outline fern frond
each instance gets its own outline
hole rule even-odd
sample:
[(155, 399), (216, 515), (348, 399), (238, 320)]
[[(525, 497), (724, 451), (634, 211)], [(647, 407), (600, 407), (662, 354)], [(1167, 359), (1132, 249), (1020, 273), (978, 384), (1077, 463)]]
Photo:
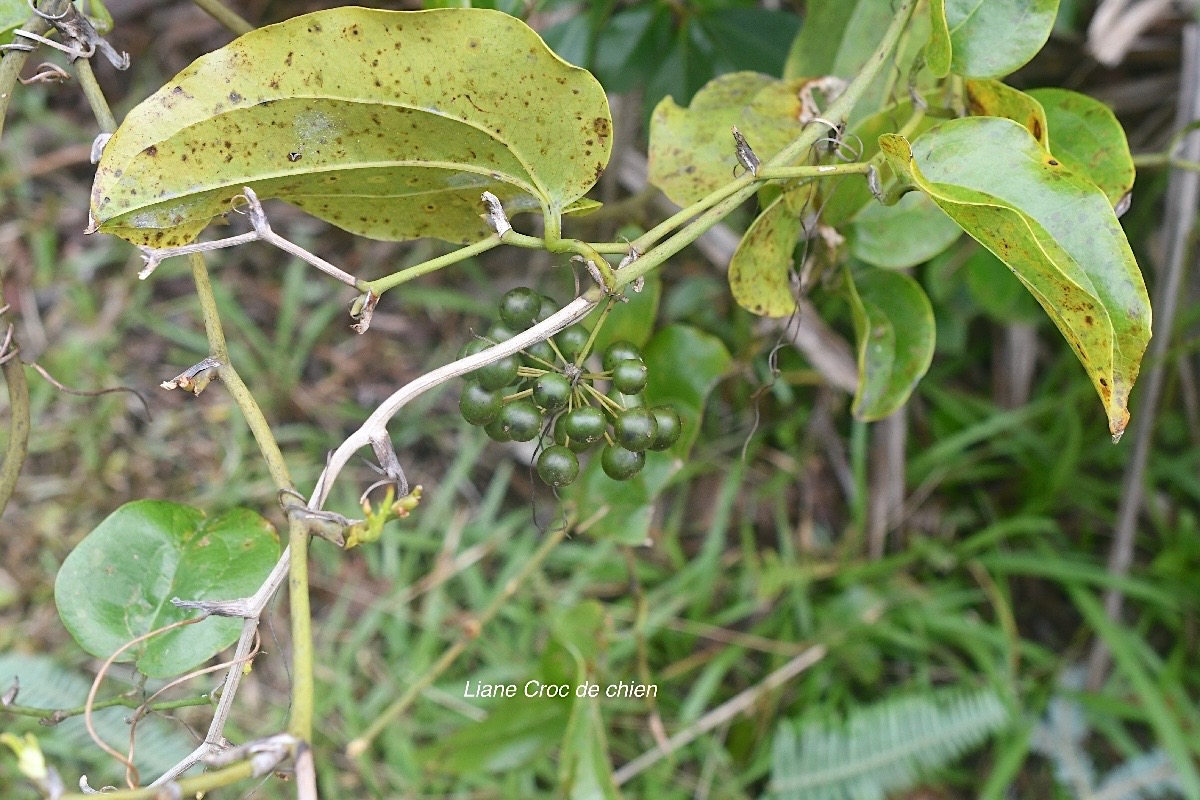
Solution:
[(1155, 750), (1131, 758), (1109, 773), (1094, 796), (1094, 800), (1147, 800), (1168, 796), (1181, 796), (1183, 792), (1176, 768), (1163, 750)]
[(926, 773), (944, 767), (1004, 727), (1008, 720), (1008, 712), (994, 690), (986, 689), (967, 693), (951, 690), (895, 698), (851, 712), (844, 726), (815, 723), (783, 723), (775, 736), (769, 796), (778, 800), (883, 800), (886, 794), (913, 786)]
[(1094, 763), (1084, 747), (1084, 741), (1088, 732), (1088, 726), (1081, 704), (1058, 694), (1050, 700), (1045, 717), (1034, 730), (1030, 748), (1047, 758), (1054, 764), (1055, 778), (1059, 785), (1069, 788), (1073, 795), (1081, 800), (1092, 797), (1096, 781), (1096, 773)]

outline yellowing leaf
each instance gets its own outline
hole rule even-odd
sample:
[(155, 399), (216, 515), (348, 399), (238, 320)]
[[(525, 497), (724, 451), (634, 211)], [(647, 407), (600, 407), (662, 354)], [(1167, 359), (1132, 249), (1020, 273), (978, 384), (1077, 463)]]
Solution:
[(921, 135), (912, 144), (894, 133), (880, 137), (880, 146), (895, 171), (927, 194), (969, 234), (1001, 259), (1021, 280), (1055, 322), (1083, 364), (1103, 402), (1114, 439), (1120, 436), (1129, 420), (1128, 399), (1151, 334), (1151, 308), (1139, 268), (1107, 197), (1092, 183), (1070, 172), (1019, 124), (1000, 118), (968, 118), (947, 122)]
[(789, 209), (786, 200), (782, 195), (769, 205), (752, 224), (743, 237), (730, 262), (728, 277), (733, 297), (740, 306), (757, 315), (771, 317), (785, 317), (794, 312), (796, 305), (790, 281), (793, 270), (793, 253), (802, 224), (798, 216)]
[(131, 112), (105, 149), (92, 192), (91, 213), (100, 230), (142, 245), (173, 246), (192, 240), (213, 218), (227, 212), (244, 185), (252, 187), (261, 198), (280, 198), (351, 232), (372, 238), (398, 240), (429, 236), (466, 243), (486, 236), (479, 199), (485, 189), (499, 196), (509, 214), (539, 210), (556, 217), (592, 187), (608, 161), (612, 124), (605, 94), (590, 73), (560, 60), (523, 21), (495, 11), (463, 8), (400, 13), (347, 6), (302, 16), (249, 33), (200, 58)]
[(1069, 170), (1088, 179), (1104, 191), (1113, 206), (1117, 205), (1133, 187), (1136, 172), (1124, 130), (1110, 108), (1103, 103), (1086, 95), (1060, 88), (1034, 89), (1028, 94), (1044, 108), (1049, 135), (1049, 149)]
[(965, 81), (967, 108), (971, 115), (1002, 117), (1013, 120), (1027, 128), (1031, 134), (1044, 147), (1048, 147), (1046, 115), (1040, 103), (1033, 97), (996, 80), (985, 79)]

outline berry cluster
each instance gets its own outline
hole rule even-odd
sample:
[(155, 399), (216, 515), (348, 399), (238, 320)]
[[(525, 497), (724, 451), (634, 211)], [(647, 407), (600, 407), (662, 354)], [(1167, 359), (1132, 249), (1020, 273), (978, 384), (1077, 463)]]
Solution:
[[(489, 437), (498, 442), (532, 440), (540, 434), (547, 419), (551, 420), (554, 443), (542, 451), (536, 464), (539, 477), (556, 488), (572, 483), (581, 471), (577, 455), (603, 442), (601, 465), (608, 477), (624, 481), (636, 475), (645, 464), (647, 450), (668, 450), (679, 438), (682, 420), (671, 406), (645, 407), (640, 396), (648, 381), (648, 370), (636, 345), (623, 341), (614, 342), (603, 353), (601, 373), (587, 372), (584, 366), (595, 336), (579, 324), (560, 331), (555, 337), (472, 372), (460, 398), (460, 412), (469, 424), (483, 426)], [(459, 357), (472, 355), (527, 328), (558, 310), (553, 301), (524, 286), (508, 291), (499, 307), (500, 320), (484, 336), (465, 345)], [(595, 387), (598, 380), (611, 385), (607, 395)]]

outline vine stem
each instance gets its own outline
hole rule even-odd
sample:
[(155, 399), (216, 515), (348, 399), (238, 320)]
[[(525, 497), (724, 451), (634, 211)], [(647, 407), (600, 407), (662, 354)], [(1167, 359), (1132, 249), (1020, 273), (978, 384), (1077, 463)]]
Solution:
[[(192, 797), (254, 776), (254, 765), (249, 761), (242, 761), (228, 767), (181, 780), (173, 785), (178, 788), (178, 794), (164, 795), (161, 787), (156, 785), (135, 789), (120, 790), (101, 794), (104, 800), (157, 800), (163, 796)], [(61, 795), (60, 800), (94, 800), (96, 795), (72, 793)]]
[(104, 133), (114, 133), (118, 126), (115, 118), (92, 69), (91, 62), (89, 58), (81, 58), (76, 63), (76, 71), (80, 86), (93, 112), (100, 130)]
[(488, 251), (501, 244), (501, 237), (494, 234), (479, 242), (397, 272), (366, 284), (368, 289), (378, 295), (405, 282), (474, 256)]
[(566, 536), (569, 526), (563, 525), (550, 532), (517, 574), (507, 582), (479, 616), (468, 625), (455, 643), (443, 653), (433, 665), (409, 685), (408, 689), (370, 724), (366, 730), (346, 746), (347, 757), (356, 758), (364, 754), (374, 739), (393, 721), (397, 718), (443, 673), (450, 667), (478, 636), (482, 628), (494, 618), (525, 581), (535, 572), (550, 553)]
[(218, 0), (193, 0), (196, 6), (200, 8), (232, 32), (238, 35), (243, 35), (255, 30), (254, 26), (235, 12), (225, 6)]
[[(693, 221), (663, 242), (619, 271), (616, 276), (616, 287), (620, 288), (647, 274), (688, 245), (749, 198), (757, 189), (755, 176), (747, 173), (713, 194), (725, 195)], [(824, 118), (835, 122), (845, 120), (887, 60), (911, 17), (918, 0), (902, 0), (878, 47), (858, 74), (838, 97), (823, 113)], [(793, 141), (760, 168), (759, 174), (785, 167), (814, 145), (826, 132), (824, 122), (814, 121)], [(635, 249), (646, 251), (640, 244), (653, 242), (652, 235), (664, 227), (660, 225), (633, 242)], [(686, 213), (694, 213), (692, 206), (673, 216), (667, 223)]]
[(288, 732), (303, 743), (311, 742), (314, 698), (313, 649), (309, 595), (308, 562), (308, 549), (310, 536), (307, 528), (299, 518), (292, 518), (289, 527), (289, 549), (291, 555), (289, 573), (289, 605), (292, 633), (292, 662), (291, 715)]
[[(86, 706), (57, 709), (35, 707), (13, 704), (1, 707), (0, 711), (16, 715), (37, 718), (45, 725), (52, 726), (69, 718), (85, 714)], [(151, 711), (164, 711), (196, 706), (211, 705), (211, 696), (207, 695), (153, 703), (145, 707)], [(122, 695), (95, 702), (90, 706), (93, 711), (119, 706), (134, 709), (141, 708), (144, 704), (136, 697)]]

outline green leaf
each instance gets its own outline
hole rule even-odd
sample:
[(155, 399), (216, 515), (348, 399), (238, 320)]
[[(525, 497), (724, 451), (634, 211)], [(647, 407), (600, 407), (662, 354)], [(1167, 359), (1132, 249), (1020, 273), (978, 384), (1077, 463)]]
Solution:
[[(1059, 0), (930, 0), (936, 5), (944, 5), (944, 9), (935, 9), (932, 13), (935, 30), (943, 17), (948, 34), (951, 54), (949, 70), (966, 77), (987, 78), (1008, 75), (1027, 63), (1039, 52), (1047, 40), (1055, 22)], [(941, 41), (930, 54), (939, 59), (938, 66), (944, 66), (942, 49), (945, 45)]]
[(770, 317), (787, 317), (795, 311), (796, 304), (791, 285), (793, 270), (793, 254), (802, 225), (801, 219), (789, 209), (784, 197), (780, 196), (755, 219), (740, 242), (730, 262), (728, 276), (732, 295), (739, 305), (754, 314)]
[(1010, 119), (1025, 127), (1043, 147), (1048, 147), (1046, 115), (1041, 104), (1034, 98), (999, 81), (989, 79), (969, 80), (965, 82), (967, 109), (972, 116), (992, 116)]
[(916, 281), (902, 273), (868, 267), (851, 274), (846, 270), (846, 286), (856, 329), (859, 382), (852, 409), (858, 419), (872, 421), (884, 418), (902, 406), (931, 364), (935, 341), (934, 319), (929, 299)]
[[(177, 608), (169, 602), (175, 597), (191, 600), (237, 599), (254, 593), (279, 558), (280, 544), (271, 524), (249, 509), (233, 509), (213, 518), (190, 506), (156, 500), (140, 500), (121, 506), (85, 537), (64, 562), (55, 581), (55, 601), (64, 626), (82, 648), (98, 658), (107, 658), (133, 639), (165, 625), (196, 616), (196, 612)], [(237, 619), (212, 618), (162, 634), (125, 651), (117, 661), (136, 661), (137, 669), (151, 677), (169, 677), (188, 671), (235, 642), (242, 624)]]
[(678, 205), (687, 206), (731, 181), (737, 163), (730, 127), (738, 126), (760, 159), (765, 161), (783, 149), (802, 130), (795, 118), (800, 104), (796, 94), (803, 81), (784, 82), (756, 72), (737, 72), (720, 76), (707, 84), (697, 93), (688, 109), (678, 106), (671, 97), (664, 98), (655, 109), (651, 120), (648, 156), (649, 181)]
[(574, 700), (571, 715), (563, 741), (560, 759), (560, 780), (563, 790), (563, 796), (573, 800), (618, 800), (621, 796), (612, 774), (611, 759), (608, 750), (605, 724), (601, 710), (599, 697), (588, 697)]
[(1141, 273), (1107, 197), (1094, 185), (1068, 171), (1021, 126), (1007, 119), (967, 118), (943, 123), (909, 144), (902, 136), (887, 134), (879, 142), (894, 170), (927, 194), (966, 231), (1012, 269), (1055, 322), (1083, 364), (1103, 402), (1113, 436), (1118, 439), (1128, 422), (1128, 396), (1137, 376), (1150, 333), (1151, 309)]
[(1091, 181), (1105, 193), (1112, 205), (1117, 205), (1132, 188), (1136, 174), (1124, 129), (1108, 106), (1086, 95), (1060, 88), (1045, 88), (1031, 91), (1029, 95), (1041, 104), (1045, 111), (1051, 151), (1067, 169)]
[(777, 76), (783, 70), (790, 46), (800, 29), (801, 18), (796, 13), (751, 7), (717, 8), (694, 18), (710, 35), (718, 55), (734, 70), (749, 70)]
[(877, 203), (869, 204), (856, 218), (849, 232), (850, 252), (853, 256), (869, 264), (886, 269), (905, 269), (927, 261), (950, 246), (962, 233), (962, 229), (927, 197), (921, 194), (913, 193), (905, 196), (892, 207)]
[(429, 236), (460, 242), (476, 241), (490, 233), (480, 218), (482, 191), (492, 191), (511, 215), (536, 210), (556, 217), (592, 186), (608, 162), (612, 128), (607, 98), (590, 73), (561, 61), (523, 21), (482, 8), (397, 12), (346, 7), (309, 14), (251, 32), (201, 58), (129, 114), (104, 151), (92, 192), (91, 213), (99, 229), (141, 245), (170, 246), (190, 241), (214, 218), (227, 212), (245, 185), (264, 198), (279, 198), (351, 232), (371, 238), (397, 240)]
[(931, 30), (930, 38), (926, 46), (925, 55), (927, 65), (933, 75), (939, 78), (943, 78), (947, 76), (950, 70), (952, 57), (952, 47), (949, 30), (946, 18), (945, 0), (930, 0), (929, 8), (930, 12)]
[(785, 63), (783, 75), (784, 79), (809, 78), (831, 75), (847, 78), (853, 77), (863, 68), (881, 39), (894, 14), (890, 0), (813, 0), (806, 4), (807, 14), (799, 34), (794, 41)]
[[(699, 435), (699, 427), (708, 395), (728, 369), (732, 359), (725, 347), (716, 337), (686, 325), (671, 325), (657, 332), (643, 350), (643, 359), (649, 369), (650, 381), (644, 393), (646, 405), (670, 404), (682, 418), (681, 437), (668, 452), (648, 452), (644, 469), (630, 481), (616, 482), (602, 472), (599, 456), (593, 456), (577, 481), (565, 493), (576, 503), (579, 519), (590, 519), (603, 512), (603, 516), (588, 530), (590, 534), (628, 544), (642, 544), (648, 537), (654, 502), (681, 467)], [(686, 364), (688, 369), (678, 369), (679, 364)]]
[(7, 44), (12, 42), (13, 38), (10, 34), (15, 29), (21, 27), (26, 20), (31, 16), (30, 8), (26, 0), (0, 0), (0, 43)]

